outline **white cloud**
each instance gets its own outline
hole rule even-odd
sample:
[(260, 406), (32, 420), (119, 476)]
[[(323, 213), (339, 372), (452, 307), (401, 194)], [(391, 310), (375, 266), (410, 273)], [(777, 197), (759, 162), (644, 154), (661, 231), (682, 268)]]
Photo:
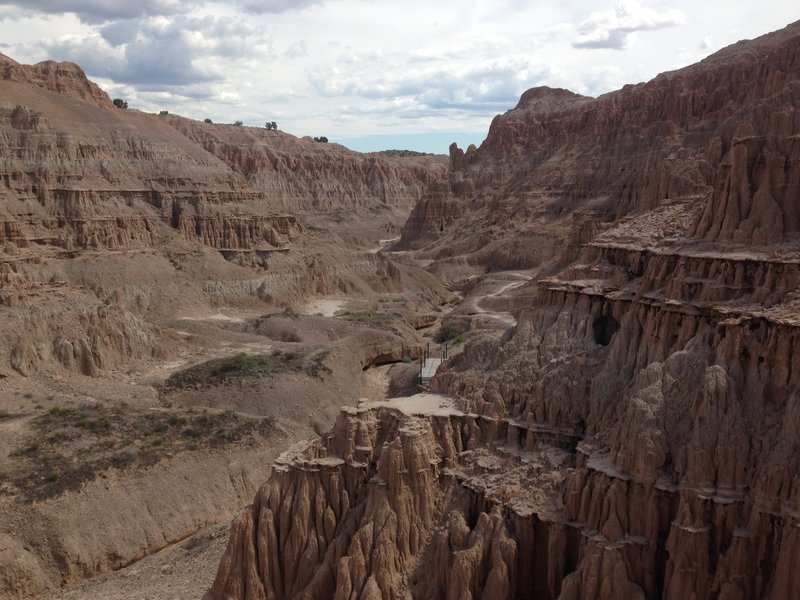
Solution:
[(260, 28), (238, 17), (192, 17), (180, 15), (171, 17), (161, 16), (135, 20), (129, 19), (112, 22), (101, 27), (97, 33), (87, 36), (63, 36), (54, 40), (44, 40), (41, 45), (52, 55), (81, 64), (88, 73), (108, 78), (118, 83), (141, 85), (151, 89), (155, 86), (168, 86), (173, 88), (214, 81), (223, 81), (225, 76), (224, 60), (234, 61), (244, 55), (263, 59), (272, 53), (270, 36)]
[(579, 37), (572, 43), (575, 48), (608, 48), (620, 50), (628, 47), (633, 42), (636, 31), (651, 31), (684, 24), (686, 20), (685, 14), (681, 10), (671, 9), (661, 12), (643, 6), (636, 0), (622, 0), (612, 9), (607, 9), (594, 12), (578, 26)]
[[(631, 83), (646, 81), (662, 71), (689, 64), (730, 43), (777, 29), (797, 18), (796, 9), (784, 0), (744, 0), (736, 3), (720, 0), (640, 0), (597, 12), (598, 3), (592, 0), (450, 0), (438, 3), (420, 0), (127, 0), (0, 0), (0, 36), (2, 52), (23, 63), (49, 59), (76, 61), (114, 97), (126, 98), (132, 107), (155, 112), (162, 110), (223, 122), (239, 119), (257, 126), (274, 119), (285, 131), (329, 137), (421, 132), (485, 132), (494, 115), (515, 106), (521, 93), (531, 86), (565, 87), (581, 94), (598, 95)], [(615, 48), (615, 52), (585, 52), (586, 47)]]
[(347, 55), (331, 69), (315, 71), (310, 76), (310, 81), (321, 95), (331, 97), (344, 96), (375, 100), (406, 100), (407, 104), (399, 109), (459, 109), (465, 111), (482, 113), (503, 111), (514, 105), (523, 91), (544, 81), (549, 74), (549, 67), (529, 59), (517, 57), (490, 59), (484, 58), (465, 61), (455, 64), (434, 60), (424, 61), (409, 59), (405, 55), (379, 56), (368, 54), (361, 56)]

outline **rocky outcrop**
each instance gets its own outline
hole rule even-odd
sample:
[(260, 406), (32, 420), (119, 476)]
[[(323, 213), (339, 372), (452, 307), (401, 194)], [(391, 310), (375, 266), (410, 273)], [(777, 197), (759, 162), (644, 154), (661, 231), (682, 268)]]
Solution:
[[(798, 85), (800, 37), (796, 23), (779, 32), (722, 50), (700, 63), (594, 99), (579, 96), (565, 90), (536, 88), (525, 93), (516, 108), (494, 119), (485, 142), (477, 149), (451, 151), (450, 187), (457, 202), (489, 220), (495, 215), (498, 190), (505, 206), (518, 202), (547, 214), (551, 222), (565, 212), (590, 206), (602, 220), (653, 209), (665, 202), (695, 203), (702, 209), (693, 228), (696, 236), (711, 240), (730, 240), (748, 243), (772, 243), (797, 231), (796, 197), (800, 175), (797, 171)], [(410, 220), (403, 235), (406, 242), (421, 237), (445, 237), (437, 233), (439, 214), (431, 214), (431, 223)]]
[(453, 223), (452, 222), (462, 216), (464, 211), (464, 205), (455, 198), (449, 185), (443, 182), (430, 187), (424, 197), (417, 202), (403, 229), (402, 236), (397, 246), (399, 248), (409, 248), (414, 240), (437, 236)]
[(88, 79), (83, 71), (78, 65), (68, 62), (45, 61), (32, 65), (23, 65), (0, 53), (0, 79), (17, 82), (30, 83), (67, 97), (74, 98), (108, 108), (113, 108), (113, 104), (106, 93)]
[[(797, 596), (799, 459), (797, 437), (800, 394), (800, 255), (796, 227), (800, 117), (800, 25), (722, 50), (699, 64), (592, 100), (561, 90), (539, 89), (527, 92), (516, 109), (495, 119), (485, 144), (464, 152), (452, 149), (450, 182), (421, 200), (403, 232), (403, 243), (432, 261), (470, 261), (495, 269), (491, 259), (525, 238), (551, 241), (564, 252), (518, 262), (537, 277), (510, 307), (518, 320), (500, 339), (479, 334), (440, 369), (430, 386), (455, 400), (446, 416), (399, 399), (344, 415), (334, 432), (280, 465), (244, 516), (222, 563), (210, 598), (297, 598), (346, 597), (632, 599), (659, 598), (785, 599)], [(288, 517), (318, 503), (302, 478), (332, 468), (342, 480), (355, 471), (345, 515), (331, 520), (332, 537), (325, 537), (324, 510), (292, 523)], [(303, 565), (310, 579), (290, 588), (275, 588), (266, 561), (301, 560), (296, 548), (320, 548), (324, 538), (326, 551)], [(398, 520), (405, 514), (426, 549), (405, 545)], [(391, 486), (381, 468), (385, 460), (394, 461), (402, 485)], [(408, 472), (410, 451), (430, 462)], [(391, 540), (389, 547), (375, 545), (375, 526)], [(413, 515), (402, 509), (415, 501)]]
[[(428, 185), (443, 178), (447, 168), (438, 157), (385, 157), (360, 154), (334, 144), (320, 144), (281, 132), (196, 122), (186, 119), (118, 109), (74, 64), (47, 62), (27, 67), (0, 55), (0, 145), (4, 158), (0, 167), (0, 305), (9, 310), (0, 313), (4, 337), (0, 342), (0, 358), (28, 376), (51, 364), (94, 376), (119, 361), (150, 357), (157, 351), (161, 330), (147, 320), (156, 316), (169, 318), (184, 309), (184, 300), (209, 304), (236, 302), (249, 306), (266, 302), (284, 307), (293, 306), (313, 294), (402, 290), (409, 281), (414, 288), (421, 278), (403, 276), (409, 271), (375, 255), (362, 260), (347, 249), (322, 250), (339, 242), (322, 228), (306, 231), (300, 213), (358, 209), (402, 218)], [(83, 318), (115, 293), (119, 296), (120, 320), (103, 320), (118, 332), (100, 333)], [(104, 264), (105, 282), (84, 268), (89, 256)], [(123, 255), (131, 276), (105, 263)], [(20, 326), (27, 318), (36, 323), (36, 336), (27, 336)], [(54, 300), (68, 302), (63, 312)]]
[(336, 144), (320, 144), (273, 131), (212, 125), (172, 116), (167, 121), (176, 129), (244, 178), (251, 187), (268, 199), (274, 208), (287, 211), (325, 211), (342, 207), (350, 208), (372, 206), (379, 202), (393, 206), (412, 207), (430, 185), (442, 179), (446, 173), (446, 165), (437, 157), (403, 158), (358, 154)]
[[(520, 508), (511, 521), (502, 499), (510, 494), (493, 477), (493, 471), (507, 467), (522, 482), (529, 477), (555, 477), (567, 454), (544, 454), (530, 446), (509, 452), (502, 461), (476, 449), (492, 442), (505, 441), (510, 427), (455, 410), (446, 399), (425, 395), (343, 410), (330, 436), (289, 451), (278, 460), (268, 483), (258, 493), (255, 504), (237, 517), (210, 598), (401, 598), (410, 595), (432, 598), (484, 597), (502, 599), (516, 597), (516, 581), (521, 557), (530, 558), (532, 553), (549, 545), (567, 547), (562, 525), (542, 522)], [(544, 493), (530, 500), (543, 509), (555, 500)], [(536, 586), (548, 589), (546, 568), (535, 575)], [(534, 528), (543, 535), (534, 545)]]

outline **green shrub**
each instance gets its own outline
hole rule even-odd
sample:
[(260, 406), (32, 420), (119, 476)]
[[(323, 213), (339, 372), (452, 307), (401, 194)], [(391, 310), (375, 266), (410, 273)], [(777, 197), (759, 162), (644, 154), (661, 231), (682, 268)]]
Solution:
[(438, 343), (442, 343), (450, 341), (460, 336), (461, 332), (459, 328), (452, 324), (450, 325), (444, 325), (435, 333), (434, 340)]
[(394, 319), (394, 315), (389, 313), (378, 311), (371, 309), (353, 312), (347, 312), (341, 315), (341, 318), (349, 321), (373, 325), (387, 324), (392, 322)]

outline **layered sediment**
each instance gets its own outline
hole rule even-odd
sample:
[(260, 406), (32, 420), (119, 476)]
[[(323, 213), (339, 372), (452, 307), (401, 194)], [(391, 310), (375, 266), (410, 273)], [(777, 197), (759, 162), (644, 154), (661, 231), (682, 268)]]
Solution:
[(418, 203), (399, 244), (432, 261), (460, 261), (490, 269), (507, 268), (516, 247), (515, 264), (534, 277), (511, 306), (518, 322), (499, 339), (478, 333), (434, 378), (431, 388), (453, 399), (445, 415), (396, 404), (345, 412), (330, 435), (288, 455), (237, 522), (209, 598), (627, 598), (792, 598), (800, 588), (798, 540), (800, 339), (800, 251), (796, 216), (800, 179), (800, 24), (781, 31), (726, 48), (698, 64), (595, 99), (541, 87), (525, 93), (515, 109), (496, 118), (481, 148), (452, 149), (449, 182), (435, 187)]

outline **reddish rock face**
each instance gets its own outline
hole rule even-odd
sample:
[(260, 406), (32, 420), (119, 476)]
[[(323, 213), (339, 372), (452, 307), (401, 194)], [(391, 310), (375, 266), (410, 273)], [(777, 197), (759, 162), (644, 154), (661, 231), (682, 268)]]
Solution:
[[(431, 385), (452, 398), (459, 411), (446, 417), (367, 410), (346, 413), (331, 435), (286, 459), (236, 525), (210, 597), (221, 598), (660, 598), (788, 599), (798, 596), (800, 475), (800, 221), (800, 22), (771, 35), (730, 46), (696, 65), (591, 100), (562, 90), (536, 89), (525, 93), (516, 108), (496, 118), (481, 148), (452, 149), (449, 183), (432, 188), (416, 206), (400, 242), (411, 249), (425, 243), (424, 257), (496, 268), (508, 265), (509, 248), (528, 248), (517, 264), (538, 276), (513, 308), (519, 321), (499, 342), (479, 336), (441, 370)], [(275, 574), (288, 572), (281, 562), (303, 565), (305, 576), (279, 584)]]
[[(704, 239), (768, 244), (800, 231), (796, 199), (800, 177), (797, 162), (798, 101), (797, 75), (800, 70), (800, 39), (797, 23), (780, 32), (726, 48), (694, 66), (660, 75), (648, 83), (628, 86), (595, 99), (548, 88), (528, 90), (514, 109), (494, 119), (485, 143), (468, 151), (451, 148), (450, 188), (462, 209), (480, 211), (485, 220), (492, 220), (493, 199), (499, 193), (506, 203), (518, 199), (530, 209), (534, 205), (554, 219), (568, 211), (589, 207), (604, 220), (645, 211), (667, 202), (691, 202), (700, 212), (693, 224), (693, 234)], [(444, 237), (436, 226), (440, 215), (434, 209), (427, 221), (420, 216), (410, 220), (402, 235), (406, 244), (415, 239)], [(446, 194), (438, 189), (418, 207), (420, 211)]]

